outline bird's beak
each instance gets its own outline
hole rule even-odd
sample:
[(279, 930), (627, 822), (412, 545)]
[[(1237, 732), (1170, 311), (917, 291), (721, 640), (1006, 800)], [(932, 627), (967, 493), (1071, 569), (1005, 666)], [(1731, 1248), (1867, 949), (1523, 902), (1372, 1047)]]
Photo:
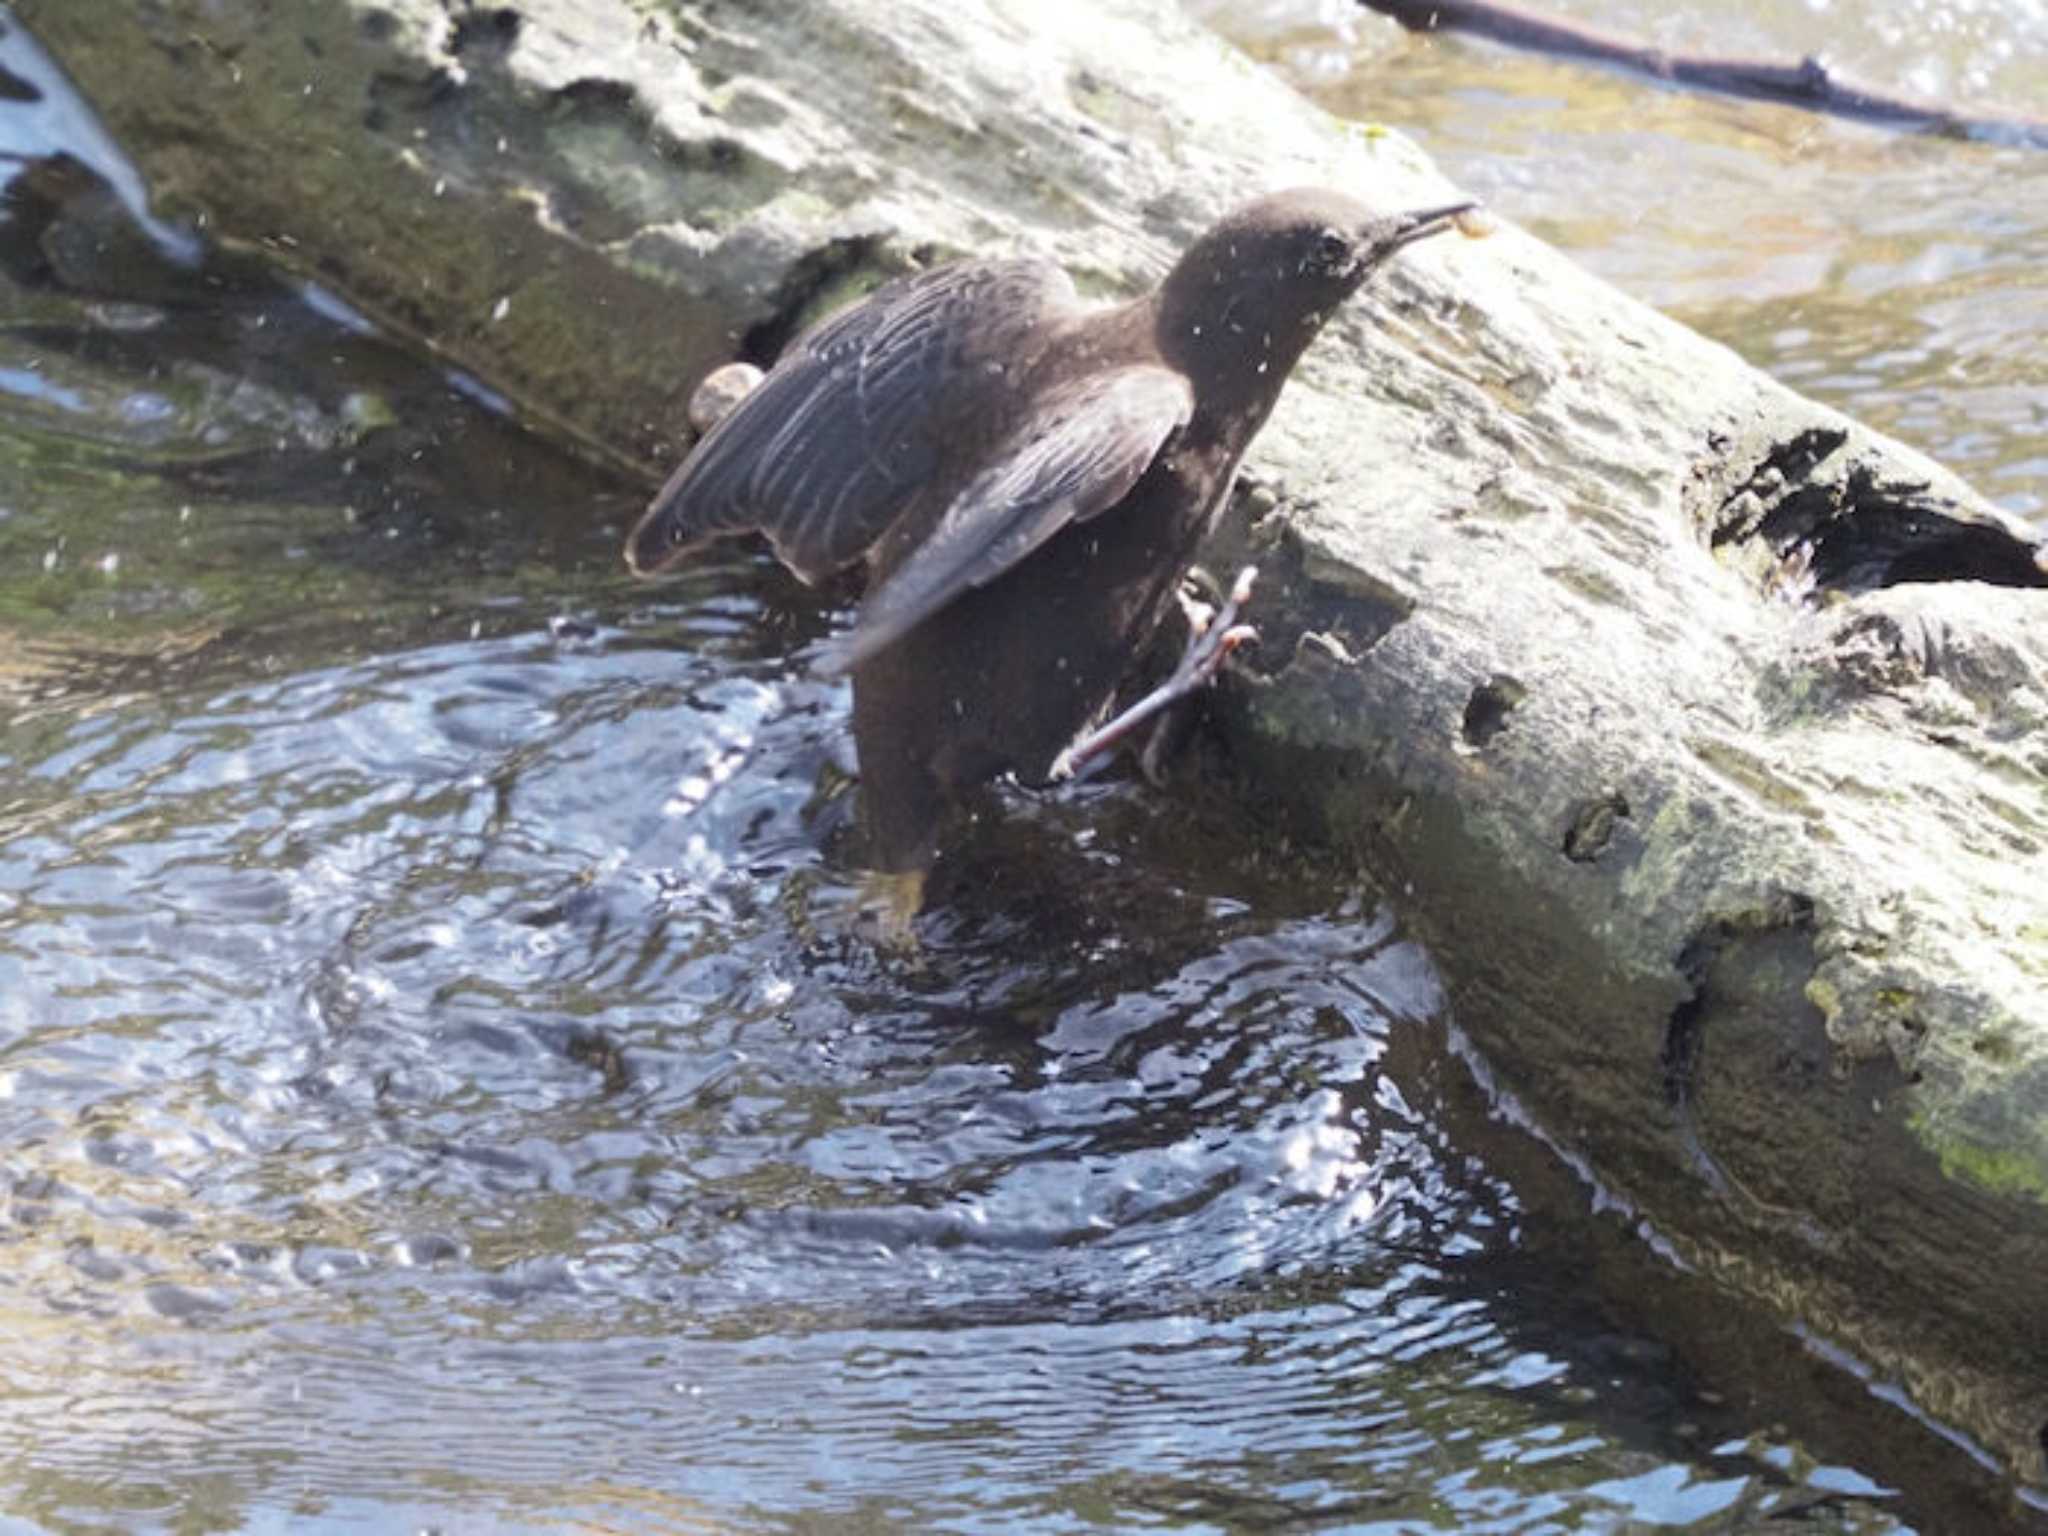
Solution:
[(1393, 233), (1386, 238), (1381, 248), (1383, 254), (1389, 254), (1405, 246), (1447, 231), (1458, 217), (1480, 207), (1477, 201), (1467, 200), (1434, 208), (1405, 213), (1397, 217)]

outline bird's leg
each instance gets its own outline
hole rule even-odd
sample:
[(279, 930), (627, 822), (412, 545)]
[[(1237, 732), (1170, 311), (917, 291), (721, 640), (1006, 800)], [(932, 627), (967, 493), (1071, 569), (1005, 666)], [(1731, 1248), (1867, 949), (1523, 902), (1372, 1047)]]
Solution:
[[(1069, 745), (1055, 760), (1050, 771), (1054, 780), (1070, 777), (1090, 760), (1107, 752), (1138, 727), (1210, 681), (1231, 653), (1243, 644), (1258, 639), (1255, 627), (1235, 622), (1241, 608), (1249, 599), (1258, 571), (1249, 565), (1240, 572), (1219, 612), (1181, 592), (1180, 598), (1191, 631), (1179, 663), (1166, 681), (1113, 720)], [(1150, 777), (1157, 766), (1156, 762), (1146, 768)]]
[(858, 918), (874, 920), (877, 947), (905, 957), (917, 957), (920, 948), (913, 923), (921, 908), (927, 872), (921, 868), (898, 872), (867, 871), (862, 874), (853, 911)]
[[(1191, 567), (1184, 581), (1174, 592), (1187, 626), (1182, 665), (1215, 623), (1218, 602), (1229, 602), (1229, 596), (1221, 591), (1214, 577), (1201, 567)], [(1156, 718), (1139, 755), (1139, 768), (1154, 789), (1166, 788), (1165, 762), (1179, 736), (1178, 728), (1185, 714), (1166, 707)]]
[(1184, 722), (1184, 715), (1166, 711), (1156, 719), (1139, 754), (1139, 767), (1148, 783), (1158, 790), (1167, 789), (1166, 766), (1168, 758), (1180, 743), (1183, 734), (1180, 728)]

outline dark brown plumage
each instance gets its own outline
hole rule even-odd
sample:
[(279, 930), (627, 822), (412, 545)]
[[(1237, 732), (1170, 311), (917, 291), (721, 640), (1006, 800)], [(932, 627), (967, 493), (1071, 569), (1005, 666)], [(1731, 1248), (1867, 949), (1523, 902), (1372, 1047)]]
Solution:
[(1112, 309), (1085, 310), (1059, 267), (1038, 260), (966, 261), (898, 280), (820, 325), (797, 343), (679, 467), (629, 538), (626, 558), (637, 573), (656, 572), (708, 537), (759, 530), (796, 574), (813, 583), (862, 558), (871, 576), (856, 625), (828, 645), (820, 667), (853, 674), (855, 735), (868, 835), (881, 870), (916, 878), (932, 863), (946, 811), (959, 792), (1008, 770), (1035, 779), (1106, 703), (1175, 595), (1247, 446), (1267, 418), (1291, 369), (1330, 313), (1399, 247), (1444, 230), (1469, 204), (1385, 216), (1333, 191), (1295, 190), (1244, 206), (1200, 237), (1151, 295)]

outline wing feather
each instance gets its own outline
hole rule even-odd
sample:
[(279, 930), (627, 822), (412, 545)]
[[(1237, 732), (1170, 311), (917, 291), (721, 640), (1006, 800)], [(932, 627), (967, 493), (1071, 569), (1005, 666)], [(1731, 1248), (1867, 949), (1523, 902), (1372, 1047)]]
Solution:
[(863, 556), (933, 472), (952, 425), (996, 408), (995, 376), (985, 364), (1029, 341), (1049, 316), (1075, 306), (1073, 286), (1057, 265), (1035, 260), (957, 263), (900, 279), (827, 320), (790, 347), (758, 387), (713, 428), (678, 467), (627, 540), (627, 561), (638, 573), (657, 572), (709, 537), (760, 530), (797, 574), (814, 583)]
[(1085, 521), (1116, 505), (1136, 484), (1173, 432), (1188, 421), (1193, 399), (1186, 378), (1161, 366), (1141, 365), (1081, 376), (1048, 394), (1006, 442), (994, 463), (966, 485), (904, 562), (866, 599), (855, 628), (825, 648), (818, 665), (826, 673), (846, 672), (876, 654), (964, 592), (995, 580), (1071, 523)]

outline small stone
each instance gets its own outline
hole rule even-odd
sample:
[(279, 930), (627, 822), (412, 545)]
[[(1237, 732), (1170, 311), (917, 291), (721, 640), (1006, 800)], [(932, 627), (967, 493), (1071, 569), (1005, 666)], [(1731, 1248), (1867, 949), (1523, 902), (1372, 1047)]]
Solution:
[(761, 369), (745, 362), (734, 362), (719, 367), (705, 377), (692, 395), (687, 408), (688, 419), (693, 429), (701, 435), (707, 432), (728, 414), (760, 383), (764, 376)]

